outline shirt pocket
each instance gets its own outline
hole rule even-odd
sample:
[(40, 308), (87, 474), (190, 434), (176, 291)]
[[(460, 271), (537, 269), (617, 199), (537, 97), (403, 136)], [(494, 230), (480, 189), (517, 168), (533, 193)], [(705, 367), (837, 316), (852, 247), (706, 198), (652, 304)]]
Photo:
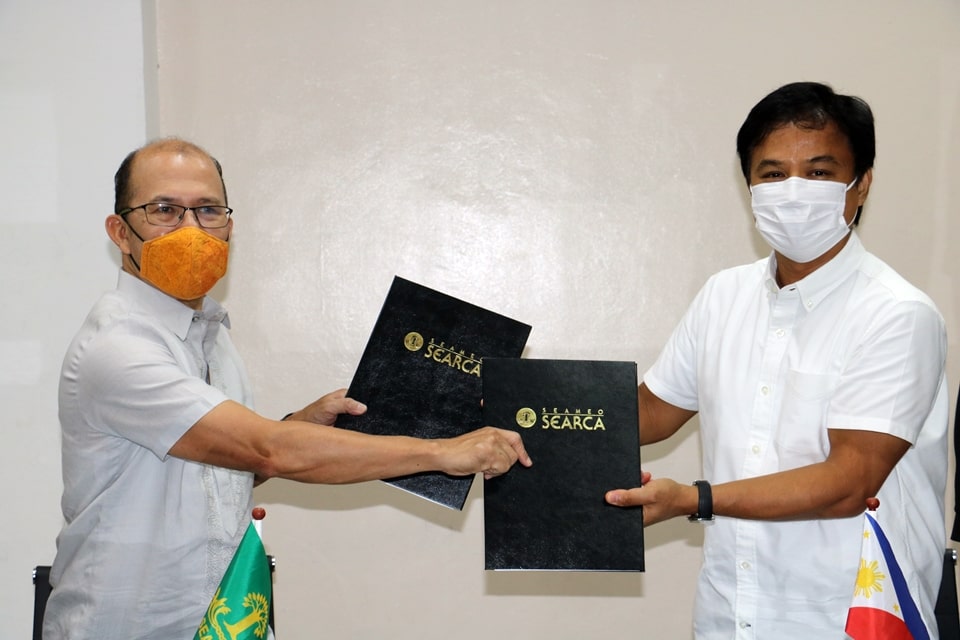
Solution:
[(779, 469), (788, 469), (823, 461), (829, 453), (826, 418), (830, 402), (840, 382), (840, 374), (818, 373), (790, 370), (786, 377), (779, 414), (779, 419), (774, 431), (776, 435), (773, 444), (779, 456)]

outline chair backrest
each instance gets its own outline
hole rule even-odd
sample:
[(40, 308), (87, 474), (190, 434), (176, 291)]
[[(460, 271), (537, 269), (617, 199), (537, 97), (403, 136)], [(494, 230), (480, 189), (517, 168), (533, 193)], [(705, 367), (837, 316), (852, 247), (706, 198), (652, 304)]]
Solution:
[(960, 392), (958, 392), (954, 424), (953, 441), (954, 457), (958, 464), (955, 469), (954, 480), (954, 520), (950, 539), (956, 542), (960, 542), (960, 430), (957, 429), (960, 427)]
[(49, 575), (51, 567), (48, 565), (37, 565), (33, 571), (33, 580), (35, 595), (34, 601), (33, 640), (41, 640), (43, 618), (47, 600), (51, 591), (51, 586), (49, 580)]
[(273, 630), (274, 636), (276, 633), (275, 619), (274, 612), (274, 604), (275, 590), (273, 587), (273, 581), (276, 564), (276, 558), (273, 556), (268, 554), (267, 556), (269, 564), (271, 577), (271, 590), (270, 605), (268, 623), (271, 630)]
[[(42, 624), (47, 601), (52, 589), (49, 580), (51, 565), (37, 565), (33, 571), (33, 581), (35, 593), (34, 601), (33, 640), (42, 640)], [(269, 612), (269, 627), (276, 633), (274, 610), (272, 583), (276, 565), (276, 558), (271, 555), (267, 555), (271, 576), (271, 604)]]
[(960, 640), (960, 607), (958, 607), (958, 598), (956, 574), (957, 552), (953, 549), (948, 548), (945, 553), (941, 585), (939, 591), (935, 607), (935, 614), (940, 640)]

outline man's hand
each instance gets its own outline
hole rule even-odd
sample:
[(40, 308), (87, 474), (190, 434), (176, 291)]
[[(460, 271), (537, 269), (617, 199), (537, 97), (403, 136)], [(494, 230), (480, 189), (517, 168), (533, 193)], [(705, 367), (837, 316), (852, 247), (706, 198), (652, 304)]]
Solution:
[(367, 411), (366, 405), (346, 396), (346, 389), (339, 389), (321, 397), (303, 409), (290, 415), (287, 419), (301, 420), (324, 425), (334, 425), (337, 416), (341, 414), (360, 415)]
[(697, 489), (692, 486), (682, 485), (670, 479), (664, 478), (652, 480), (650, 472), (642, 472), (642, 488), (610, 490), (604, 497), (609, 504), (621, 507), (643, 506), (643, 518), (644, 526), (651, 525), (678, 516), (691, 514), (697, 512)]
[(517, 460), (524, 466), (530, 467), (532, 462), (523, 445), (520, 435), (516, 432), (490, 427), (484, 427), (454, 438), (439, 441), (444, 448), (441, 458), (442, 470), (447, 474), (461, 476), (482, 472), (485, 480), (507, 472)]

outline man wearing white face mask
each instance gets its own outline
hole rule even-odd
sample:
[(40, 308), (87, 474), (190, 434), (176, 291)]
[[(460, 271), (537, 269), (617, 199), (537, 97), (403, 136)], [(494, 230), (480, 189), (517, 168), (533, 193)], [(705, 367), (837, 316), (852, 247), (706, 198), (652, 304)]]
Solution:
[(866, 498), (879, 497), (878, 517), (930, 636), (937, 637), (934, 611), (945, 541), (943, 501), (947, 467), (948, 394), (945, 377), (946, 338), (943, 320), (932, 301), (864, 248), (854, 231), (872, 182), (875, 147), (873, 117), (867, 103), (817, 83), (793, 83), (777, 89), (752, 108), (736, 139), (758, 231), (773, 250), (769, 258), (715, 274), (703, 287), (639, 388), (641, 443), (647, 444), (668, 438), (694, 415), (699, 415), (704, 478), (691, 485), (645, 474), (643, 487), (608, 491), (607, 501), (618, 506), (642, 506), (645, 525), (680, 516), (708, 522), (694, 614), (696, 638), (841, 638), (858, 574)]

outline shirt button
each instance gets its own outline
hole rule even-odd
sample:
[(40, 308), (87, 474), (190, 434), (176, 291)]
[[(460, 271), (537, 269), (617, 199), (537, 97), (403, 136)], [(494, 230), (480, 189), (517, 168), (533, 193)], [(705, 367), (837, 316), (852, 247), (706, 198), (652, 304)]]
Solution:
[(782, 337), (785, 335), (785, 331), (782, 329), (778, 329), (775, 335), (778, 337)]
[(741, 629), (745, 629), (750, 628), (751, 625), (748, 622), (742, 621), (740, 623), (739, 621), (739, 626)]
[(751, 567), (750, 563), (747, 561), (742, 561), (739, 565), (741, 569), (745, 570), (749, 570)]
[(759, 455), (759, 454), (761, 450), (759, 445), (753, 445), (751, 449), (752, 453)]
[(198, 315), (194, 315), (192, 318), (192, 322), (196, 323), (197, 322), (200, 320), (200, 316)]
[(762, 386), (760, 390), (763, 395), (768, 395), (769, 393), (769, 387), (765, 385), (763, 386)]

